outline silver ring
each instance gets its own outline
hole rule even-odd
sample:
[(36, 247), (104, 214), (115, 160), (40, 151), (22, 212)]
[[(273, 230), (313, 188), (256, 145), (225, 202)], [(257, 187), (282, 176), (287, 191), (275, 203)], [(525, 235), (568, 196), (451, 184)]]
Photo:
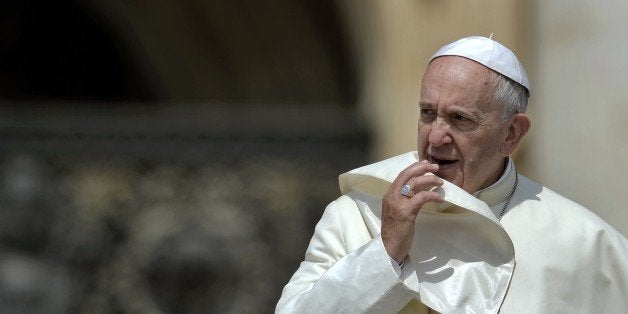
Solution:
[(401, 190), (401, 193), (403, 196), (410, 197), (414, 194), (413, 193), (412, 189), (410, 185), (407, 184), (403, 186)]

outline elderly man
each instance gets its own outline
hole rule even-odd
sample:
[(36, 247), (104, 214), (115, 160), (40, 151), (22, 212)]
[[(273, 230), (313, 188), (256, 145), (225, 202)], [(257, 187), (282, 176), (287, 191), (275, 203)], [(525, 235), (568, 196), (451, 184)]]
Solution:
[(531, 127), (530, 120), (525, 114), (530, 87), (524, 68), (510, 50), (490, 38), (467, 37), (445, 46), (433, 56), (423, 77), (419, 107), (418, 150), (354, 170), (340, 176), (342, 196), (328, 206), (316, 228), (303, 262), (284, 289), (276, 311), (290, 313), (426, 313), (431, 311), (466, 313), (625, 313), (628, 308), (628, 247), (626, 238), (585, 208), (526, 178), (518, 173), (510, 156)]

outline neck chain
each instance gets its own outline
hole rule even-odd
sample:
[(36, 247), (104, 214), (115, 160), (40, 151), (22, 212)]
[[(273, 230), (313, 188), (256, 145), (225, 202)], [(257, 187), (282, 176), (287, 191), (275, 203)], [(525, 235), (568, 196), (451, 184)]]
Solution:
[(519, 173), (515, 172), (515, 182), (511, 191), (507, 198), (503, 207), (501, 211), (497, 217), (500, 221), (505, 212), (515, 192), (518, 185), (518, 174)]

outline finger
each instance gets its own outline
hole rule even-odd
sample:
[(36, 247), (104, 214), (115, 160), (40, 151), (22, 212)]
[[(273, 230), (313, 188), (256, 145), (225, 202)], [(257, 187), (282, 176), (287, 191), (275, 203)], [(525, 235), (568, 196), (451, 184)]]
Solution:
[(409, 206), (412, 210), (412, 215), (416, 215), (425, 204), (429, 202), (444, 203), (445, 201), (437, 192), (431, 191), (423, 191), (414, 195), (409, 201)]
[(438, 164), (431, 164), (426, 161), (422, 161), (420, 162), (416, 162), (411, 165), (403, 170), (392, 183), (391, 187), (395, 188), (398, 192), (402, 186), (406, 184), (412, 177), (416, 177), (421, 176), (428, 172), (434, 172), (438, 171)]
[(413, 195), (419, 192), (429, 190), (434, 187), (443, 185), (443, 180), (437, 176), (433, 175), (426, 174), (421, 176), (415, 177), (410, 178), (406, 184), (410, 187), (411, 193), (409, 194)]
[(408, 197), (412, 197), (414, 194), (414, 192), (411, 184), (409, 183), (402, 186), (400, 193), (404, 196)]

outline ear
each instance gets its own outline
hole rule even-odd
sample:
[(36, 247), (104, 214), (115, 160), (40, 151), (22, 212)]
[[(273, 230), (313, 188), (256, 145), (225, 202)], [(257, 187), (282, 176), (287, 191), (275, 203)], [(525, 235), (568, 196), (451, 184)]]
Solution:
[(520, 142), (522, 138), (526, 135), (529, 130), (531, 126), (531, 121), (527, 115), (521, 113), (519, 113), (510, 118), (509, 117), (510, 124), (508, 128), (506, 136), (500, 148), (500, 153), (504, 156), (509, 156), (516, 148)]

